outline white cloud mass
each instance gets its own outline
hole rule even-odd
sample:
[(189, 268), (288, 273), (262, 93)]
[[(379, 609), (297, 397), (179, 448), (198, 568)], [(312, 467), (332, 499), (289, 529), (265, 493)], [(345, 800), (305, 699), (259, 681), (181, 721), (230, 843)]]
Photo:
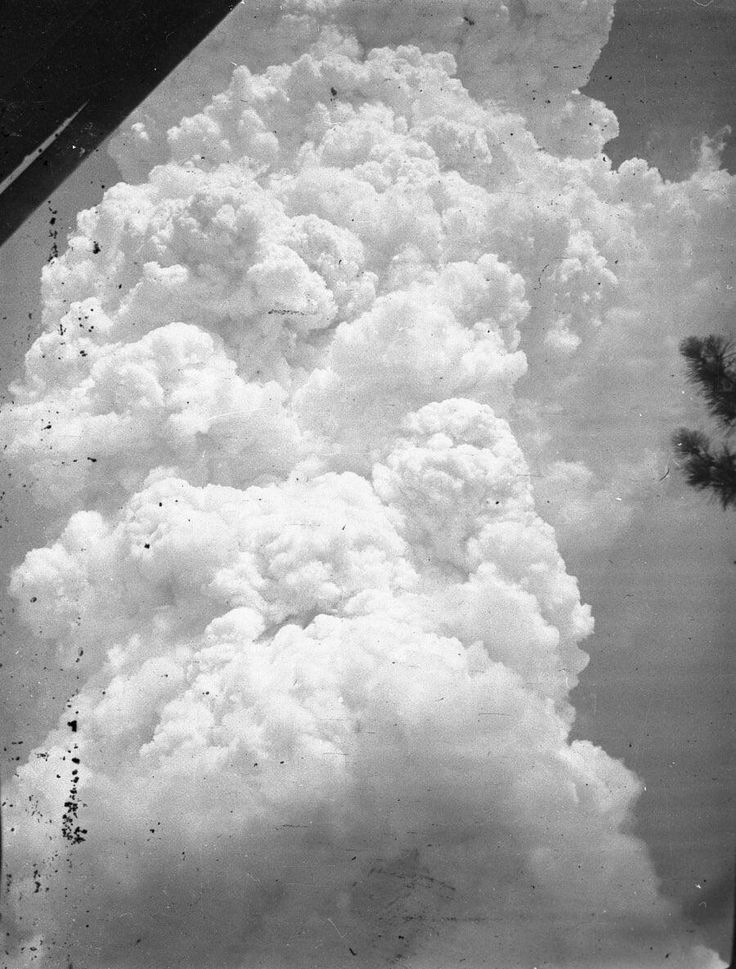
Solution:
[(6, 866), (10, 879), (9, 965), (101, 969), (271, 969), (403, 965), (416, 969), (557, 967), (561, 969), (713, 969), (723, 963), (691, 940), (674, 905), (662, 897), (644, 844), (630, 831), (640, 781), (592, 743), (569, 739), (574, 713), (567, 697), (587, 659), (580, 647), (593, 622), (560, 556), (554, 529), (535, 509), (535, 468), (547, 469), (540, 510), (572, 542), (617, 528), (627, 515), (613, 503), (649, 473), (653, 458), (631, 426), (626, 482), (614, 481), (615, 454), (592, 443), (595, 427), (573, 442), (560, 429), (583, 423), (594, 397), (614, 414), (652, 339), (677, 347), (678, 325), (696, 305), (706, 326), (734, 307), (722, 242), (733, 229), (733, 181), (709, 155), (688, 182), (666, 183), (640, 160), (613, 171), (601, 148), (617, 129), (610, 111), (578, 93), (608, 34), (611, 0), (320, 0), (243, 4), (120, 130), (113, 149), (126, 178), (80, 217), (65, 253), (44, 272), (44, 326), (0, 421), (6, 460), (29, 471), (52, 538), (17, 566), (10, 586), (31, 637), (79, 671), (79, 690), (6, 792)]

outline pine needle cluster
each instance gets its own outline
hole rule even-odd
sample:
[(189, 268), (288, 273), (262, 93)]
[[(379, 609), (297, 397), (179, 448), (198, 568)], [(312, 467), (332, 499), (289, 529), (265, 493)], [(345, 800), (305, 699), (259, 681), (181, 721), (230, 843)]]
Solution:
[(713, 443), (704, 432), (681, 428), (674, 433), (672, 443), (681, 461), (681, 468), (689, 485), (700, 490), (707, 490), (716, 496), (724, 508), (736, 505), (736, 453), (728, 446), (727, 439), (736, 426), (736, 351), (732, 342), (721, 335), (712, 335), (704, 338), (689, 337), (681, 342), (679, 349), (686, 362), (688, 378), (705, 400), (709, 412), (717, 422), (725, 440), (719, 445)]

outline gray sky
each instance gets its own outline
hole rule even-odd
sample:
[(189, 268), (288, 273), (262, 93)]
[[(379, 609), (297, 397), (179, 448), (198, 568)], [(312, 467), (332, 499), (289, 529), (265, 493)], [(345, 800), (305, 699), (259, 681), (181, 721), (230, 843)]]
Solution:
[[(640, 508), (635, 520), (607, 554), (579, 561), (566, 557), (596, 615), (596, 632), (588, 645), (592, 661), (575, 696), (579, 735), (593, 738), (613, 754), (624, 758), (645, 780), (647, 788), (637, 811), (638, 829), (652, 849), (666, 891), (685, 899), (694, 920), (707, 927), (712, 943), (727, 952), (730, 935), (734, 833), (734, 698), (736, 606), (736, 522), (714, 502), (687, 493), (673, 475)], [(736, 4), (729, 0), (700, 4), (692, 0), (619, 0), (609, 42), (594, 70), (585, 92), (606, 102), (618, 116), (621, 135), (608, 146), (614, 163), (638, 154), (671, 178), (684, 177), (692, 168), (694, 151), (703, 133), (714, 135), (726, 125), (736, 126), (733, 92), (736, 82)], [(724, 167), (736, 172), (733, 135), (723, 157)], [(694, 401), (691, 423), (703, 423), (703, 408)]]

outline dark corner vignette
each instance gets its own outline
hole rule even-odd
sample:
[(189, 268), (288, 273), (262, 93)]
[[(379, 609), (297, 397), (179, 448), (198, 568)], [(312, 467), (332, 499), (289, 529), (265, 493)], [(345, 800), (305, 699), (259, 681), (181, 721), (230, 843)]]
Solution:
[(240, 1), (236, 0), (158, 0), (154, 5), (144, 0), (121, 0), (113, 5), (99, 0), (8, 0), (0, 26), (0, 246), (63, 181)]

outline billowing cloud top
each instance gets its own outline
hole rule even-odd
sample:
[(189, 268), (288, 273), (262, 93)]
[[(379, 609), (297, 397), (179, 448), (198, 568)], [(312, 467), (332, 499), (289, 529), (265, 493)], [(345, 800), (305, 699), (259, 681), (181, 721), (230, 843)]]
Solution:
[[(577, 93), (607, 36), (610, 2), (329, 2), (243, 5), (118, 135), (114, 149), (127, 178), (80, 218), (66, 252), (44, 271), (44, 326), (0, 422), (7, 460), (29, 470), (54, 536), (17, 566), (10, 587), (31, 634), (79, 670), (80, 688), (42, 746), (20, 767), (9, 798), (13, 965), (218, 969), (230, 967), (457, 966), (651, 967), (716, 967), (717, 957), (684, 941), (674, 907), (661, 897), (645, 847), (630, 832), (638, 779), (596, 746), (568, 738), (574, 715), (567, 697), (587, 659), (579, 647), (593, 623), (558, 552), (554, 529), (539, 516), (523, 444), (538, 457), (564, 395), (584, 409), (586, 370), (625, 331), (632, 361), (645, 337), (631, 320), (646, 277), (667, 259), (702, 298), (722, 290), (707, 249), (732, 181), (706, 162), (689, 183), (669, 185), (637, 161), (614, 173), (600, 149), (616, 128), (611, 112)], [(547, 476), (575, 500), (548, 499), (562, 527), (606, 506), (606, 491), (575, 453), (562, 453)]]

